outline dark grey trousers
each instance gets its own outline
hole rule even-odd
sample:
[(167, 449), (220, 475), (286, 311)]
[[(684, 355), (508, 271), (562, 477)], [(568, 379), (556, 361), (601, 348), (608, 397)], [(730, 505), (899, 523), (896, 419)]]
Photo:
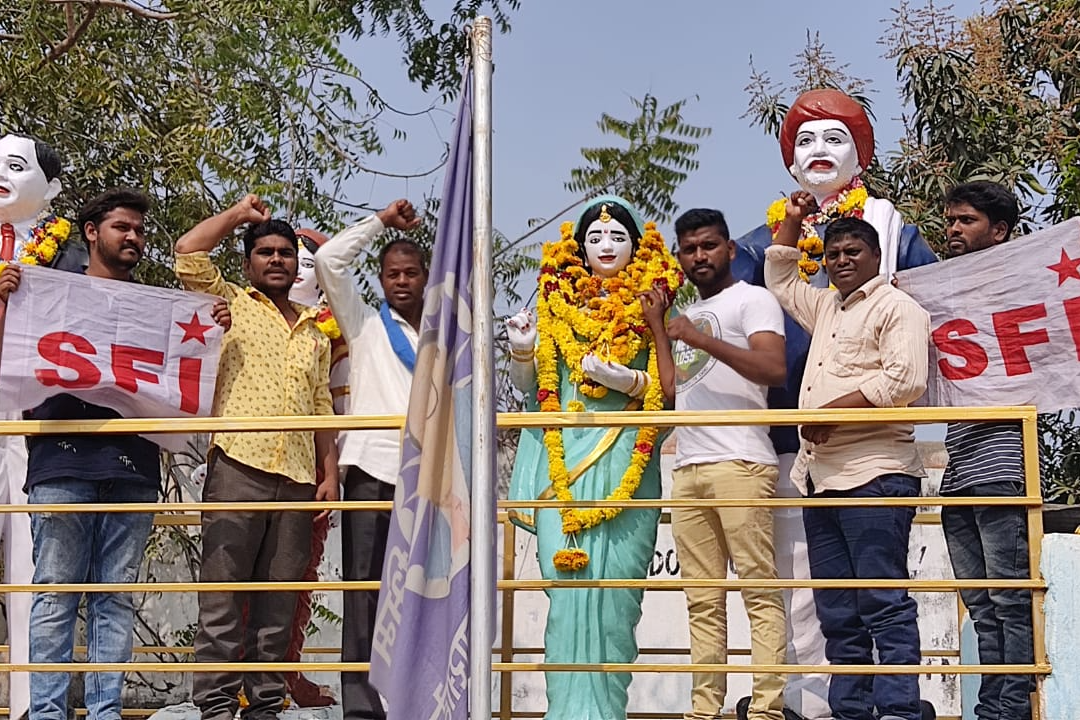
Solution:
[[(310, 558), (313, 512), (248, 512), (229, 511), (202, 513), (202, 560), (200, 576), (201, 582), (270, 581), (300, 581)], [(193, 643), (197, 662), (284, 662), (297, 600), (296, 592), (253, 591), (249, 592), (199, 592), (199, 626)], [(250, 704), (241, 715), (252, 720), (269, 720), (282, 711), (286, 690), (283, 672), (194, 672), (193, 677), (193, 699), (204, 720), (232, 720), (238, 707), (238, 693), (242, 687)], [(202, 500), (209, 502), (313, 501), (316, 487), (297, 483), (285, 477), (261, 471), (233, 460), (218, 450), (213, 450)]]
[[(381, 579), (391, 513), (387, 511), (343, 511), (342, 516), (342, 539), (343, 579), (361, 581)], [(378, 591), (348, 591), (343, 593), (342, 662), (370, 662), (378, 596)], [(370, 683), (368, 673), (352, 672), (341, 672), (343, 715), (344, 720), (383, 720), (385, 713), (379, 695)], [(357, 467), (350, 466), (345, 477), (344, 499), (358, 501), (393, 500), (394, 486), (380, 481)]]

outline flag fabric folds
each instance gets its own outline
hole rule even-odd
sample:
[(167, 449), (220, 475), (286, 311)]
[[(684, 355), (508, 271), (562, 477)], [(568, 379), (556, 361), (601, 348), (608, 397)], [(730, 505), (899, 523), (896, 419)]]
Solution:
[[(94, 277), (41, 267), (23, 266), (20, 288), (9, 299), (4, 331), (2, 371), (0, 375), (0, 411), (25, 411), (60, 393), (70, 393), (85, 401), (114, 409), (124, 417), (206, 416), (211, 413), (223, 331), (212, 319), (213, 296)], [(183, 449), (187, 438), (180, 435), (153, 435), (150, 439), (169, 449)]]
[(1034, 405), (1043, 413), (1080, 406), (1080, 219), (1073, 218), (1059, 224), (987, 249), (896, 274), (897, 286), (913, 297), (931, 315), (930, 373), (927, 392), (929, 404), (943, 406), (991, 406)]
[(472, 264), (473, 260), (472, 105), (471, 83), (467, 73), (449, 156), (421, 325), (416, 364), (403, 439), (401, 463), (389, 532), (376, 619), (371, 662), (371, 680), (386, 699), (389, 720), (466, 719), (468, 710), (469, 619), (472, 403)]

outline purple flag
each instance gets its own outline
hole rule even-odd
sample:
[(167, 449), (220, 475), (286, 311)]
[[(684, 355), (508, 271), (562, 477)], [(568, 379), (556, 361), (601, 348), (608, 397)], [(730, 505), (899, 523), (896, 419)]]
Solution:
[(469, 76), (467, 72), (444, 182), (429, 282), (426, 290), (418, 349), (378, 604), (371, 661), (371, 680), (388, 702), (388, 720), (465, 720), (468, 711), (469, 619), (472, 406), (472, 295), (471, 282), (473, 221), (472, 154), (472, 96)]

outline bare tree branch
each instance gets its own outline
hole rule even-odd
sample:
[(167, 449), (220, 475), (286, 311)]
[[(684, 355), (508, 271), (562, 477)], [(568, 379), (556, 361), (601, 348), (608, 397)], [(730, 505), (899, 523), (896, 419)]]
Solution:
[[(58, 44), (50, 46), (50, 50), (37, 65), (37, 69), (40, 70), (63, 55), (71, 49), (90, 25), (98, 10), (97, 5), (91, 5), (81, 22), (68, 32), (65, 38)], [(67, 0), (47, 0), (51, 2), (63, 2)]]
[(177, 13), (154, 11), (137, 5), (133, 5), (121, 0), (47, 0), (50, 4), (59, 5), (85, 5), (90, 10), (100, 7), (106, 7), (115, 8), (151, 20), (169, 20), (178, 17)]

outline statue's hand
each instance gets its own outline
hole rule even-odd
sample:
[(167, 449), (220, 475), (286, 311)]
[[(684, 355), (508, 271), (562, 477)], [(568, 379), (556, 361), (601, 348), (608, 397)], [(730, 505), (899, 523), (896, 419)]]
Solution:
[(507, 337), (512, 350), (522, 353), (531, 353), (534, 349), (537, 336), (536, 322), (535, 317), (529, 309), (523, 309), (506, 320)]
[(600, 361), (596, 354), (590, 353), (583, 357), (581, 362), (582, 370), (587, 377), (595, 382), (618, 392), (637, 398), (642, 397), (650, 381), (648, 373), (632, 369), (618, 363)]

